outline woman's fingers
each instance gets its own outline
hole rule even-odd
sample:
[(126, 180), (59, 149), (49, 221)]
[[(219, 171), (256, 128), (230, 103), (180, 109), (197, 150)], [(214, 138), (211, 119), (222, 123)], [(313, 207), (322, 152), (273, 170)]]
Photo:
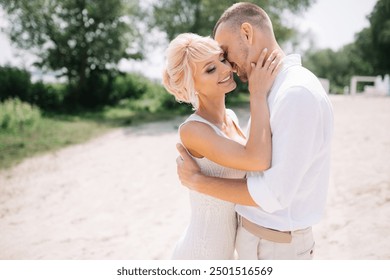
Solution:
[(276, 56), (271, 59), (272, 60), (270, 64), (269, 62), (268, 68), (266, 68), (266, 70), (271, 72), (272, 74), (277, 68), (281, 61), (281, 55), (279, 52)]
[(268, 57), (264, 64), (264, 69), (267, 70), (271, 70), (272, 73), (272, 69), (276, 66), (278, 61), (277, 61), (279, 53), (277, 50), (273, 50), (269, 56)]
[(272, 76), (276, 76), (279, 72), (281, 68), (282, 62), (283, 61), (279, 58), (277, 63), (275, 63), (275, 67), (274, 65), (273, 69), (270, 70), (272, 71), (271, 74)]
[[(263, 67), (265, 58), (268, 52), (268, 49), (266, 48), (264, 48), (259, 57), (258, 60), (255, 65), (256, 67), (261, 68)], [(252, 67), (253, 67), (254, 63), (251, 63)]]
[(279, 51), (277, 50), (273, 50), (269, 55), (267, 59), (265, 59), (268, 52), (268, 48), (265, 48), (261, 53), (258, 59), (257, 63), (252, 62), (251, 65), (252, 69), (252, 73), (255, 69), (269, 71), (273, 74), (275, 70), (279, 68), (279, 66), (281, 59), (281, 55)]

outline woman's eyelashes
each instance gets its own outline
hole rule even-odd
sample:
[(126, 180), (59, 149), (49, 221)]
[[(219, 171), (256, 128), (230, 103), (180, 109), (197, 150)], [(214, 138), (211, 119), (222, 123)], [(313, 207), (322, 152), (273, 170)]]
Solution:
[(215, 72), (216, 68), (217, 67), (213, 66), (209, 68), (205, 71), (208, 73), (212, 73)]
[[(211, 73), (215, 72), (216, 68), (216, 66), (214, 65), (212, 66), (210, 66), (206, 71), (207, 73)], [(220, 61), (221, 62), (225, 64), (227, 63), (227, 59), (223, 56), (221, 56)]]

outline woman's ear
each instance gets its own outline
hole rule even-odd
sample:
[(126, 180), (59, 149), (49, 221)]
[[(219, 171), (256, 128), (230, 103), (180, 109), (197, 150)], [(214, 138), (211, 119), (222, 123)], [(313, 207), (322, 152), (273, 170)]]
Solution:
[(249, 44), (251, 45), (253, 42), (253, 27), (250, 23), (246, 22), (243, 22), (240, 29), (240, 33), (244, 40), (245, 41)]

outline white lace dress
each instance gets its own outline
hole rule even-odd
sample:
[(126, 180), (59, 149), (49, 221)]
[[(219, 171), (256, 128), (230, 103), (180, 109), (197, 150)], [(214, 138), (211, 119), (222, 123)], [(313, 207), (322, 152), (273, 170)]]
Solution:
[[(191, 210), (191, 215), (190, 222), (186, 230), (178, 242), (173, 253), (172, 259), (195, 259), (199, 260), (206, 259), (212, 259), (221, 260), (234, 258), (235, 243), (237, 224), (235, 208), (235, 204), (220, 200), (191, 190), (189, 191)], [(243, 178), (246, 172), (221, 166), (205, 158), (194, 158), (200, 167), (203, 173), (210, 176), (228, 178)], [(209, 125), (221, 136), (228, 137), (213, 124), (193, 113), (184, 123), (191, 121), (197, 121), (205, 123)], [(228, 113), (238, 126), (237, 118), (231, 110), (227, 110)]]

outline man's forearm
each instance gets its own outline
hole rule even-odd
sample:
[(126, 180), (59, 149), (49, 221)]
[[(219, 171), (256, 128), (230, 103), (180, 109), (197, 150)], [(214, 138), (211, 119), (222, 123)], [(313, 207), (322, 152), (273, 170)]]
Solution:
[(193, 189), (199, 192), (227, 201), (237, 204), (252, 206), (258, 206), (252, 198), (247, 188), (246, 179), (231, 179), (207, 176), (202, 174), (197, 174), (196, 178), (193, 182)]

